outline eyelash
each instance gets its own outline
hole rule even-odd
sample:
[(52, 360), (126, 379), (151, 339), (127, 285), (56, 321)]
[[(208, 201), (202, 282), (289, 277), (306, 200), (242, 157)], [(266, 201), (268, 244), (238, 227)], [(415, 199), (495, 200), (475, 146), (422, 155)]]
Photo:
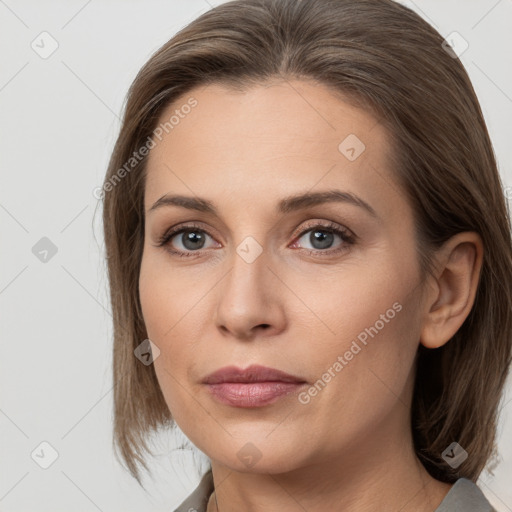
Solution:
[[(343, 252), (349, 249), (346, 245), (351, 246), (356, 242), (356, 236), (352, 234), (349, 230), (331, 222), (324, 224), (320, 224), (317, 222), (305, 226), (300, 233), (293, 238), (295, 242), (299, 240), (305, 234), (315, 229), (333, 234), (338, 235), (344, 243), (341, 248), (324, 250), (302, 249), (311, 255), (331, 255)], [(190, 232), (198, 231), (205, 233), (212, 238), (214, 238), (209, 232), (197, 224), (191, 223), (190, 225), (180, 226), (164, 233), (158, 240), (156, 246), (159, 247), (169, 246), (164, 248), (170, 253), (179, 257), (192, 257), (201, 254), (201, 250), (195, 251), (183, 252), (170, 248), (169, 242), (176, 236), (182, 233), (192, 231)]]

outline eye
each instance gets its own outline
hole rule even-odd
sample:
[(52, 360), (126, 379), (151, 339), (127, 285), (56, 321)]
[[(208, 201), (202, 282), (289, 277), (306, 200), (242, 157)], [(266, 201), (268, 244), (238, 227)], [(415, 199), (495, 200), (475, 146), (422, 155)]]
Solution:
[[(329, 255), (347, 250), (355, 243), (356, 237), (352, 232), (345, 228), (333, 223), (321, 224), (316, 220), (305, 227), (295, 239), (290, 247), (294, 248), (298, 246), (311, 255)], [(160, 237), (156, 245), (158, 247), (164, 247), (170, 254), (182, 257), (189, 257), (198, 255), (204, 250), (213, 247), (220, 247), (220, 244), (212, 244), (208, 248), (208, 239), (214, 241), (213, 237), (200, 226), (192, 225), (180, 226), (173, 228)], [(303, 247), (308, 244), (312, 244), (313, 248)]]
[[(347, 229), (332, 223), (324, 225), (317, 222), (307, 229), (302, 231), (292, 246), (297, 244), (311, 254), (325, 253), (330, 254), (348, 250), (350, 246), (355, 243), (355, 236)], [(311, 243), (312, 249), (303, 246)], [(340, 241), (336, 244), (336, 238)]]
[(161, 247), (165, 246), (170, 253), (180, 256), (193, 256), (195, 252), (199, 252), (207, 247), (207, 239), (214, 239), (205, 230), (198, 226), (194, 225), (189, 225), (173, 229), (165, 233), (158, 241), (157, 246)]

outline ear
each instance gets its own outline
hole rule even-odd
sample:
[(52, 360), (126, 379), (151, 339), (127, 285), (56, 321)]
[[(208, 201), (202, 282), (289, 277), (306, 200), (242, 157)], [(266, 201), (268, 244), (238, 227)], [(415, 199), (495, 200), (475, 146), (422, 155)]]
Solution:
[(441, 247), (436, 255), (437, 265), (435, 276), (431, 280), (432, 287), (426, 295), (425, 310), (420, 341), (426, 348), (438, 348), (448, 342), (461, 326), (472, 308), (476, 294), (483, 258), (483, 244), (480, 236), (474, 232), (462, 232), (452, 237)]

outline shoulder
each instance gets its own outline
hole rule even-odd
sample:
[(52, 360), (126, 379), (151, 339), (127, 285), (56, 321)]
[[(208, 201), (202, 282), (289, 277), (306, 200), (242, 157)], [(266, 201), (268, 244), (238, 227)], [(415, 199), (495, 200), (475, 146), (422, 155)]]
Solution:
[(461, 478), (456, 481), (435, 512), (497, 512), (490, 504), (478, 486), (470, 480), (465, 478)]

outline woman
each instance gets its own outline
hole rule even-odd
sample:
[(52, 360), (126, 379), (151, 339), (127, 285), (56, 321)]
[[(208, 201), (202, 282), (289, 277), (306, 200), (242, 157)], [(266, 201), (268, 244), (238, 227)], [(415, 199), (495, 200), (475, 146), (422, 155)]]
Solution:
[(105, 238), (114, 323), (115, 441), (124, 462), (140, 484), (139, 466), (146, 468), (147, 435), (176, 424), (212, 462), (198, 487), (175, 511), (399, 510), (404, 511), (493, 510), (475, 482), (494, 452), (497, 410), (511, 360), (512, 250), (510, 222), (492, 147), (475, 92), (462, 65), (437, 32), (412, 11), (390, 0), (235, 0), (212, 9), (179, 32), (146, 63), (130, 88), (122, 126), (103, 185)]

